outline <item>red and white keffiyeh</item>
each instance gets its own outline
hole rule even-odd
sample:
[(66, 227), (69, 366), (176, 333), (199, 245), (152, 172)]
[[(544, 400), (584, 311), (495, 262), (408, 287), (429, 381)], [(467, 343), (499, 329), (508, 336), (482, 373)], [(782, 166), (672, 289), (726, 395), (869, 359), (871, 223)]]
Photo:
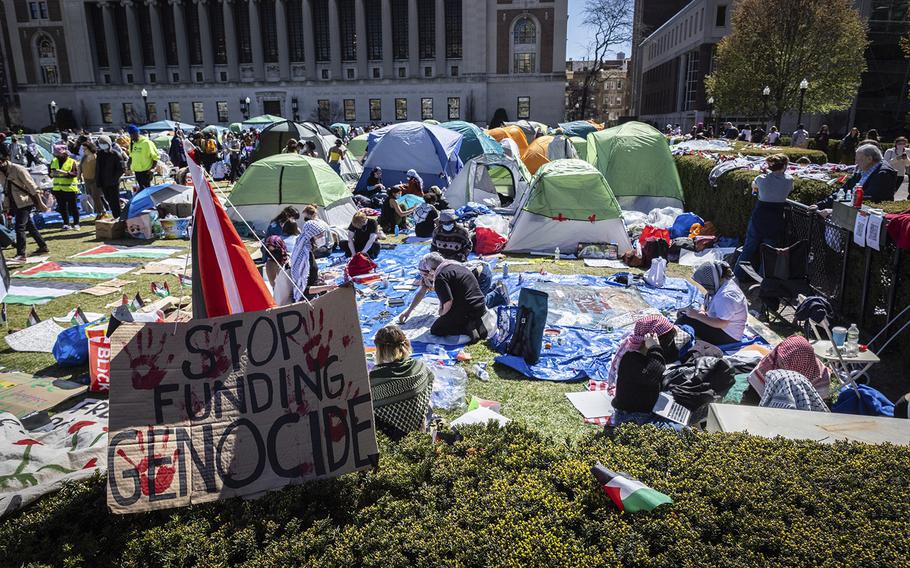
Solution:
[(767, 380), (766, 374), (775, 369), (794, 371), (807, 378), (822, 398), (827, 398), (830, 393), (830, 376), (829, 371), (818, 359), (811, 344), (803, 336), (791, 336), (780, 343), (767, 355), (763, 358), (749, 376), (749, 382), (761, 397), (764, 393)]
[(640, 349), (646, 335), (653, 334), (660, 336), (671, 331), (674, 327), (672, 323), (666, 318), (660, 315), (648, 315), (637, 321), (634, 326), (632, 333), (625, 337), (618, 347), (617, 351), (612, 360), (610, 372), (608, 379), (608, 390), (612, 391), (616, 381), (620, 360), (628, 351), (636, 351)]

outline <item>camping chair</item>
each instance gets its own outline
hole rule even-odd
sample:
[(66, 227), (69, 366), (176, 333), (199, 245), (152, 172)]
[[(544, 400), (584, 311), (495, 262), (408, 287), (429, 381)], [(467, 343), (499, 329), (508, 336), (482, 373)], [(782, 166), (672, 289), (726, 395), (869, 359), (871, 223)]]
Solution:
[(813, 291), (808, 276), (809, 245), (807, 240), (801, 240), (786, 248), (776, 248), (764, 243), (760, 249), (762, 272), (761, 276), (749, 262), (744, 262), (739, 266), (757, 283), (749, 288), (750, 297), (756, 297), (761, 303), (761, 309), (765, 314), (772, 313), (784, 321), (788, 321), (781, 314), (781, 304), (795, 309), (800, 295), (811, 295)]
[(843, 349), (834, 343), (829, 322), (833, 315), (833, 310), (825, 298), (801, 296), (799, 305), (795, 311), (795, 320), (804, 321), (807, 338), (813, 346), (816, 356), (827, 366), (842, 384), (851, 386), (854, 390), (858, 388), (856, 380), (865, 374), (871, 366), (878, 362), (878, 358), (871, 351), (861, 352), (855, 357), (848, 356)]

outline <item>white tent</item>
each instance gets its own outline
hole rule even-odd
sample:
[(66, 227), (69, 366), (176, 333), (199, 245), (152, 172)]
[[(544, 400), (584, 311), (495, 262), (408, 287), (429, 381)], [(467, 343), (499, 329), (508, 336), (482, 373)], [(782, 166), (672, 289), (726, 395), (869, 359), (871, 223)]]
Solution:
[(446, 200), (451, 208), (457, 209), (471, 202), (479, 203), (506, 213), (514, 212), (516, 206), (523, 199), (529, 188), (531, 176), (520, 161), (502, 154), (484, 154), (471, 159), (449, 185), (445, 194)]
[(620, 255), (630, 250), (631, 246), (618, 203), (605, 179), (592, 165), (577, 159), (566, 159), (547, 163), (540, 168), (529, 189), (520, 203), (512, 225), (505, 252), (550, 252), (559, 247), (561, 253), (574, 254), (579, 243), (615, 243)]

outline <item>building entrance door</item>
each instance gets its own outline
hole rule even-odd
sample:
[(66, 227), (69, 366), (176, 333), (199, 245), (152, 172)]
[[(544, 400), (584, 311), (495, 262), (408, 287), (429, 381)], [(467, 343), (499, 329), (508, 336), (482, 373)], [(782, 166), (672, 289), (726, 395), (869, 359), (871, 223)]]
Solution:
[(263, 102), (263, 106), (264, 114), (269, 114), (277, 116), (283, 116), (282, 111), (282, 105), (280, 100), (267, 100)]

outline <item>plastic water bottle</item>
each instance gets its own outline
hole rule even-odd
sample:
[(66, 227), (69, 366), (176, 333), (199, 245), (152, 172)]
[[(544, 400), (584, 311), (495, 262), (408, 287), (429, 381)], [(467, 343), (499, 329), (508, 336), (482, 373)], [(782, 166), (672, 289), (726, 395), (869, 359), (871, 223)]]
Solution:
[(836, 201), (841, 202), (845, 200), (846, 195), (842, 187), (838, 190), (838, 191), (836, 195)]
[(509, 267), (508, 263), (504, 262), (503, 264), (502, 271), (502, 279), (504, 280), (508, 279), (509, 273)]
[(478, 378), (482, 381), (486, 382), (490, 380), (490, 375), (486, 368), (487, 364), (485, 363), (478, 363), (474, 365), (473, 369)]
[(558, 247), (556, 247), (554, 253), (554, 261), (559, 261), (560, 259), (560, 248)]
[(399, 226), (396, 224), (394, 228), (394, 233), (397, 238), (399, 235)]
[(851, 357), (857, 356), (859, 351), (859, 330), (856, 324), (854, 322), (847, 330), (846, 350), (846, 354)]

